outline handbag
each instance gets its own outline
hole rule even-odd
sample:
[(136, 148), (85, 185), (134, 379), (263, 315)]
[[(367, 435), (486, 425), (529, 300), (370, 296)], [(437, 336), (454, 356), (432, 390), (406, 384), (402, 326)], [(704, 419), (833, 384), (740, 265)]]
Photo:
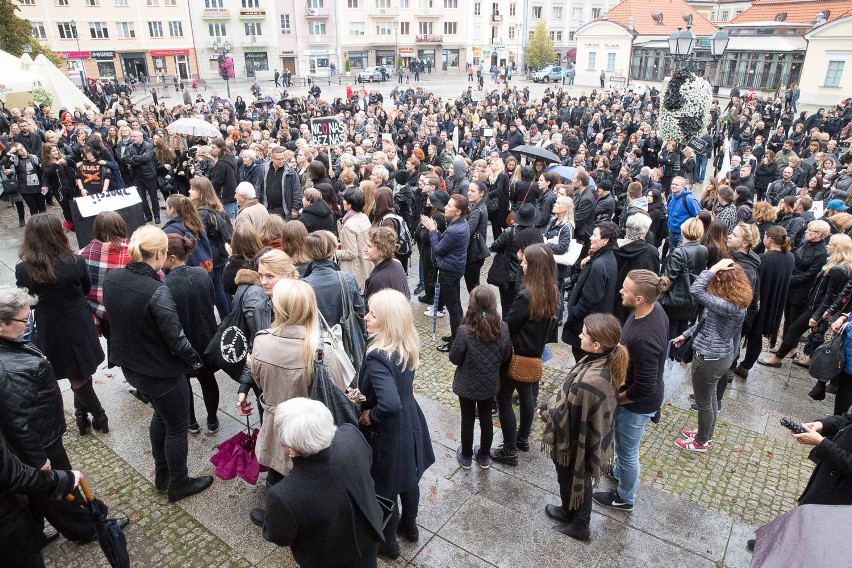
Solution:
[(487, 283), (498, 287), (505, 286), (508, 277), (511, 273), (511, 260), (508, 256), (514, 234), (514, 229), (508, 227), (507, 231), (510, 231), (507, 241), (506, 250), (502, 253), (495, 256), (489, 269), (486, 280)]
[(341, 291), (342, 307), (342, 314), (340, 322), (341, 330), (341, 336), (343, 347), (348, 356), (356, 373), (359, 371), (366, 352), (366, 342), (363, 331), (364, 330), (363, 319), (356, 314), (353, 307), (348, 287), (343, 279), (342, 275), (338, 272), (337, 276)]
[(316, 353), (313, 376), (310, 392), (310, 398), (323, 403), (331, 413), (336, 427), (348, 423), (358, 427), (358, 414), (354, 404), (333, 382), (324, 363), (324, 355), (322, 345)]
[(203, 359), (206, 364), (213, 366), (224, 371), (233, 379), (238, 381), (243, 371), (250, 348), (250, 342), (248, 338), (250, 331), (243, 312), (244, 293), (239, 302), (223, 320), (204, 352)]
[[(579, 258), (583, 248), (583, 244), (572, 238), (569, 243), (569, 248), (565, 253), (559, 254), (554, 254), (554, 259), (557, 264), (567, 266), (574, 266)], [(560, 228), (558, 235), (547, 240), (548, 243), (559, 244), (562, 229), (566, 226), (563, 224)]]
[(669, 351), (668, 358), (683, 364), (688, 364), (692, 362), (694, 357), (694, 353), (693, 346), (694, 340), (704, 323), (704, 318), (702, 317), (696, 325), (693, 333), (679, 346), (675, 346), (673, 339), (669, 343)]
[(536, 357), (521, 356), (513, 352), (508, 369), (508, 374), (509, 378), (522, 382), (526, 382), (531, 383), (540, 381), (543, 374), (543, 367), (542, 358)]
[(843, 370), (845, 363), (845, 357), (844, 346), (848, 323), (841, 327), (840, 331), (836, 334), (828, 341), (816, 348), (811, 355), (811, 364), (808, 369), (809, 375), (822, 382), (827, 382), (838, 376)]
[(343, 345), (342, 338), (342, 328), (340, 324), (330, 327), (321, 312), (318, 310), (322, 332), (321, 336), (329, 339), (333, 349), (343, 369), (345, 380), (347, 384), (351, 385), (356, 375), (354, 366)]
[[(505, 220), (506, 227), (513, 225), (513, 221), (514, 211), (510, 210)], [(521, 203), (523, 206), (527, 198), (532, 187), (532, 183), (531, 182)]]

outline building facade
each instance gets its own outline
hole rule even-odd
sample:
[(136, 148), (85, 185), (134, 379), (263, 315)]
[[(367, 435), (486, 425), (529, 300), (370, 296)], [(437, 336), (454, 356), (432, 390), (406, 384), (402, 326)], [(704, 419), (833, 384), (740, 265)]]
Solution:
[(275, 0), (275, 6), (277, 22), (277, 63), (279, 70), (288, 70), (295, 76), (329, 76), (342, 68), (342, 58), (339, 46), (341, 34), (346, 33), (338, 24), (341, 9), (349, 0)]
[(66, 60), (66, 73), (78, 84), (85, 79), (136, 79), (157, 77), (161, 80), (190, 80), (198, 76), (198, 62), (194, 48), (190, 14), (185, 0), (19, 0), (20, 10), (19, 15), (31, 22), (34, 36)]

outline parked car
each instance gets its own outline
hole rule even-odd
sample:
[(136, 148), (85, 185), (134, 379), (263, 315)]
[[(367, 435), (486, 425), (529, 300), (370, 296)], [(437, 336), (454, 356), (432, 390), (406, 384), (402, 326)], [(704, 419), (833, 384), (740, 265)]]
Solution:
[(533, 81), (536, 82), (551, 82), (549, 81), (557, 82), (562, 80), (565, 74), (565, 69), (560, 66), (549, 65), (533, 74)]
[(372, 67), (368, 67), (358, 73), (358, 78), (359, 82), (380, 82), (387, 79), (389, 76), (389, 72), (384, 67), (378, 66), (374, 66)]

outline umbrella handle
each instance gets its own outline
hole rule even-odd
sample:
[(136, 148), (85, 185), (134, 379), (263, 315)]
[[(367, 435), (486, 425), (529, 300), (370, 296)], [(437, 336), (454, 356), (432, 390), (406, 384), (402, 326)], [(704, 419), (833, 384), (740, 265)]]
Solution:
[(87, 483), (84, 478), (81, 477), (79, 485), (85, 499), (89, 502), (93, 501), (93, 497)]
[(251, 432), (250, 421), (249, 415), (246, 415), (247, 433), (250, 437), (251, 436)]

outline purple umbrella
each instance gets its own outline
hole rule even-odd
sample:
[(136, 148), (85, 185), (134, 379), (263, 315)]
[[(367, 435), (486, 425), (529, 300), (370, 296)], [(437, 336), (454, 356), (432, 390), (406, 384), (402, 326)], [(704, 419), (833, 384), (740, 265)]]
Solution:
[[(852, 540), (840, 536), (852, 534), (852, 506), (830, 505), (813, 505), (809, 504), (796, 507), (756, 530), (756, 543), (751, 568), (791, 566), (846, 566), (852, 554)], [(825, 539), (832, 534), (841, 538), (829, 538), (830, 542)]]
[(250, 405), (245, 406), (249, 409), (246, 418), (247, 430), (239, 433), (217, 446), (218, 452), (210, 458), (210, 462), (216, 467), (215, 472), (218, 477), (223, 480), (229, 480), (239, 477), (251, 485), (255, 485), (261, 472), (267, 471), (267, 467), (259, 464), (255, 452), (256, 441), (259, 433), (259, 429), (252, 430), (249, 423)]

